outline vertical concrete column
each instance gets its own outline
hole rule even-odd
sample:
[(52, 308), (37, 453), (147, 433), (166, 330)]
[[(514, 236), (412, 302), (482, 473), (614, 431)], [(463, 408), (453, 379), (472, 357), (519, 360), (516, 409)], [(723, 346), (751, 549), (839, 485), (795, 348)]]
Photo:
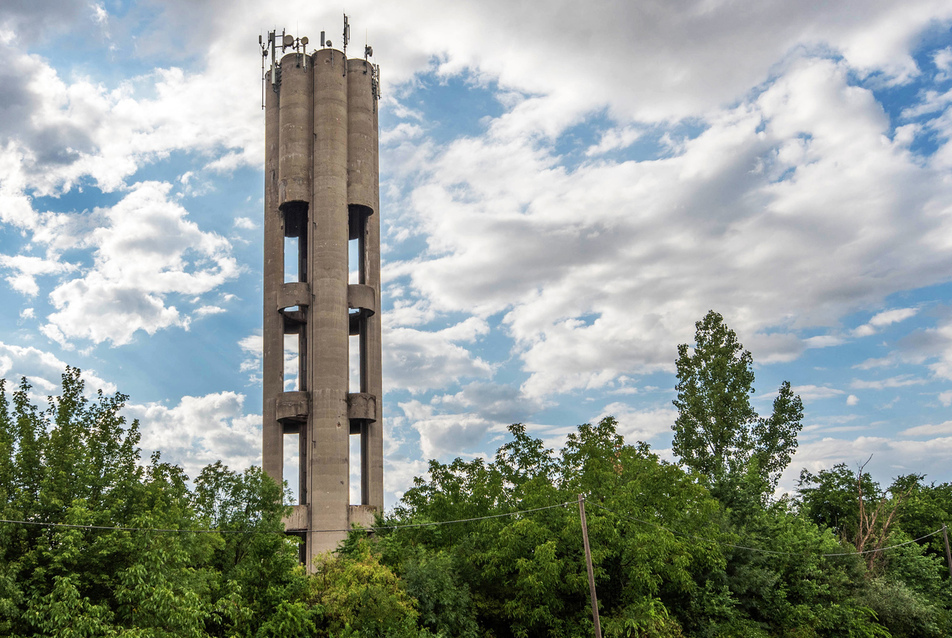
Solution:
[(383, 509), (383, 407), (382, 403), (380, 269), (378, 146), (377, 106), (373, 83), (373, 67), (367, 60), (353, 59), (348, 61), (348, 202), (354, 220), (359, 220), (360, 283), (374, 288), (376, 312), (366, 317), (360, 333), (360, 391), (372, 394), (376, 397), (377, 415), (376, 420), (363, 422), (361, 430), (361, 503)]
[(279, 118), (280, 132), (278, 190), (279, 204), (283, 206), (298, 202), (307, 203), (311, 201), (311, 135), (313, 118), (312, 89), (312, 75), (307, 55), (292, 52), (282, 58), (280, 66), (280, 101)]
[(348, 529), (349, 493), (349, 426), (347, 396), (349, 382), (348, 355), (349, 322), (348, 311), (347, 104), (346, 62), (342, 52), (331, 49), (321, 49), (312, 56), (314, 86), (313, 189), (308, 241), (312, 303), (310, 307), (308, 350), (309, 387), (311, 394), (311, 412), (309, 497), (311, 506), (307, 548), (308, 565), (312, 565), (315, 555), (335, 548), (343, 533), (323, 533), (319, 530), (344, 530)]
[(278, 311), (278, 296), (284, 279), (284, 221), (278, 200), (279, 94), (272, 88), (270, 73), (265, 82), (266, 102), (264, 214), (263, 315), (263, 338), (262, 349), (263, 373), (262, 467), (265, 472), (279, 483), (283, 481), (283, 430), (276, 417), (276, 398), (283, 388), (283, 318)]

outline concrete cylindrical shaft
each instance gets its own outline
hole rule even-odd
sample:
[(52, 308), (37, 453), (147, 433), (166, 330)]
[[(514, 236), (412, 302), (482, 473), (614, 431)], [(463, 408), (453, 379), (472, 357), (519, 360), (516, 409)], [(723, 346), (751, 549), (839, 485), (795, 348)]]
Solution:
[(311, 136), (313, 118), (311, 97), (312, 91), (312, 75), (307, 55), (292, 52), (281, 59), (280, 104), (279, 110), (280, 132), (278, 186), (279, 205), (289, 202), (309, 202), (311, 195)]
[(361, 503), (383, 509), (383, 420), (380, 329), (380, 255), (378, 198), (378, 141), (377, 106), (373, 83), (373, 67), (367, 60), (353, 59), (348, 61), (348, 200), (352, 220), (359, 228), (360, 282), (374, 288), (376, 312), (366, 317), (360, 335), (360, 391), (372, 394), (376, 397), (377, 413), (375, 421), (363, 422), (361, 430)]
[(276, 416), (276, 398), (283, 390), (283, 349), (284, 327), (283, 317), (278, 310), (278, 299), (284, 276), (284, 219), (279, 207), (278, 195), (279, 133), (279, 95), (272, 87), (270, 75), (266, 78), (265, 141), (264, 231), (263, 297), (263, 374), (262, 469), (277, 482), (283, 481), (283, 429)]
[(373, 66), (365, 60), (351, 58), (348, 62), (348, 189), (348, 205), (353, 206), (360, 206), (367, 209), (366, 213), (376, 213), (378, 185), (377, 166), (377, 124), (376, 101), (373, 90)]
[(348, 278), (347, 136), (347, 100), (346, 63), (342, 52), (331, 49), (322, 49), (313, 54), (313, 183), (308, 242), (312, 299), (309, 321), (312, 338), (308, 340), (308, 368), (311, 410), (309, 498), (311, 502), (310, 525), (307, 552), (309, 565), (316, 554), (334, 549), (342, 534), (324, 534), (318, 530), (341, 530), (349, 528), (349, 424), (347, 398), (349, 383), (348, 354), (349, 339)]

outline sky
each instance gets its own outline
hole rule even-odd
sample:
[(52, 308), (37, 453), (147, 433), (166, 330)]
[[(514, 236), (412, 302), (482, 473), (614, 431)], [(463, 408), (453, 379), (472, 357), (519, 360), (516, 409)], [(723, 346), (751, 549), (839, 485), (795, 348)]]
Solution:
[(350, 18), (352, 57), (370, 43), (381, 68), (380, 136), (386, 504), (391, 507), (432, 459), (491, 457), (517, 421), (555, 448), (576, 425), (614, 415), (627, 442), (643, 441), (670, 460), (677, 345), (693, 341), (695, 323), (712, 309), (720, 313), (755, 359), (755, 409), (767, 415), (780, 383), (788, 379), (806, 406), (798, 450), (779, 486), (792, 491), (800, 471), (862, 464), (882, 483), (912, 472), (941, 483), (952, 478), (952, 2), (928, 0), (841, 2), (762, 0), (505, 1), (357, 0), (329, 8), (326, 3), (231, 0), (13, 0), (0, 6), (0, 372), (10, 387), (26, 376), (40, 405), (55, 392), (66, 365), (81, 368), (89, 388), (129, 394), (125, 415), (140, 422), (144, 459), (155, 449), (191, 474), (219, 459), (236, 470), (260, 463), (262, 246), (264, 125), (259, 37), (272, 29), (340, 44), (344, 9)]

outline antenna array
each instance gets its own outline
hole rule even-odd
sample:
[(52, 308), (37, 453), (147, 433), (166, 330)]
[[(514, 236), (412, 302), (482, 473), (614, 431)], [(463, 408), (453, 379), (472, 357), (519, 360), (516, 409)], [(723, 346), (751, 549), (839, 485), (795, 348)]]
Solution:
[[(270, 81), (272, 90), (277, 90), (279, 79), (280, 68), (278, 48), (282, 56), (290, 49), (304, 54), (304, 62), (306, 66), (308, 57), (307, 48), (310, 40), (306, 37), (295, 37), (282, 29), (280, 37), (275, 29), (268, 32), (266, 42), (263, 36), (259, 34), (259, 45), (262, 55), (262, 95), (261, 106), (265, 109), (265, 86), (270, 70)], [(343, 51), (346, 60), (347, 47), (350, 40), (350, 24), (348, 14), (343, 14)], [(373, 84), (375, 97), (380, 97), (379, 82), (380, 70), (379, 65), (371, 65), (373, 72)], [(326, 39), (326, 32), (321, 30), (319, 44), (320, 48), (329, 48), (333, 46), (331, 40)], [(369, 44), (365, 44), (364, 51), (365, 61), (373, 56), (373, 49)], [(270, 65), (265, 64), (270, 56)]]

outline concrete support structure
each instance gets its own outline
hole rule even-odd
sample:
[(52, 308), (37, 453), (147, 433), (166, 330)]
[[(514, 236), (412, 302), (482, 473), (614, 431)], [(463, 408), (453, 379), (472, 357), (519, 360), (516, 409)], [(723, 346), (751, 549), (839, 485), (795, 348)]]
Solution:
[[(265, 178), (263, 356), (263, 469), (277, 481), (283, 480), (284, 440), (289, 435), (300, 437), (299, 504), (285, 526), (305, 538), (302, 557), (309, 566), (314, 555), (334, 549), (352, 523), (371, 524), (374, 512), (383, 510), (383, 457), (380, 292), (380, 244), (377, 123), (378, 71), (367, 59), (347, 59), (342, 51), (324, 47), (310, 54), (297, 48), (274, 63), (265, 78), (266, 143)], [(360, 504), (350, 504), (351, 435), (360, 437)], [(285, 347), (298, 351), (297, 387), (290, 387), (285, 378)], [(350, 337), (359, 341), (359, 387), (350, 387)], [(357, 282), (350, 282), (350, 270), (357, 270)], [(349, 264), (349, 254), (357, 254), (357, 264)]]

